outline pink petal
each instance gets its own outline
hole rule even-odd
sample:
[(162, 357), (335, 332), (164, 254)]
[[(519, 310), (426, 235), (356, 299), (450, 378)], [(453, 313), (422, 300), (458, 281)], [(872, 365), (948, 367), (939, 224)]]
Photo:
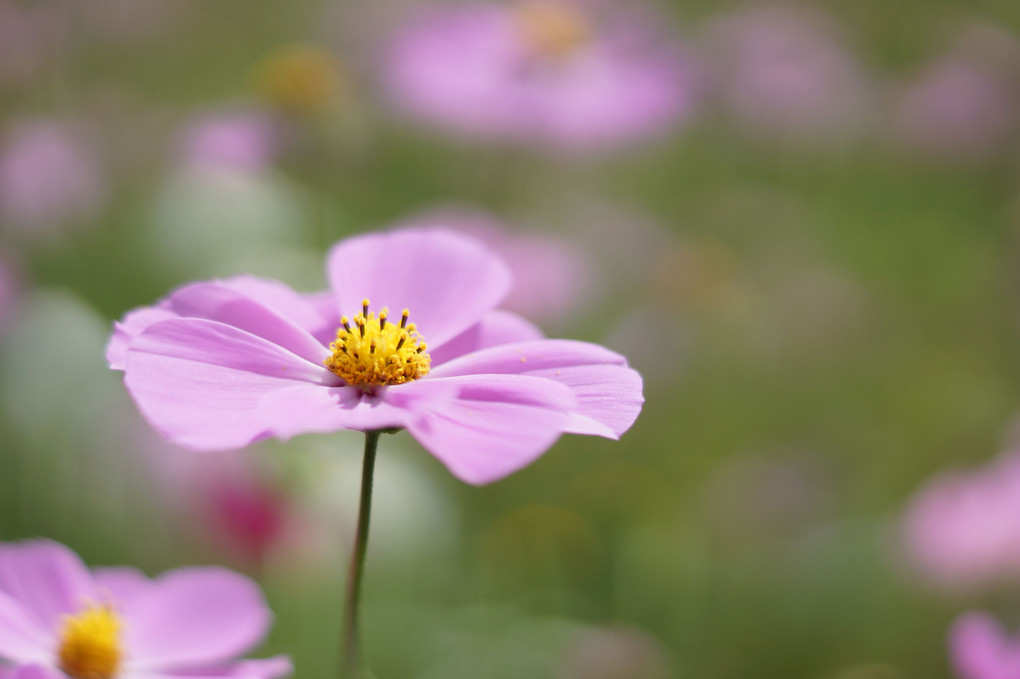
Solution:
[(369, 298), (373, 309), (388, 308), (392, 316), (398, 316), (406, 307), (429, 347), (436, 348), (471, 327), (499, 304), (511, 288), (511, 275), (503, 261), (477, 241), (448, 231), (437, 229), (404, 229), (387, 233), (363, 235), (339, 242), (329, 254), (327, 271), (341, 311), (350, 317), (359, 312), (363, 298)]
[(276, 390), (304, 382), (333, 385), (340, 381), (323, 366), (314, 364), (262, 338), (217, 322), (195, 319), (172, 319), (152, 325), (133, 341), (128, 353), (125, 384), (141, 411), (154, 427), (175, 443), (198, 450), (218, 450), (242, 447), (267, 435), (265, 423), (257, 417), (257, 404), (266, 395)]
[(168, 674), (147, 672), (133, 673), (129, 679), (171, 679), (185, 677), (192, 679), (229, 677), (233, 679), (275, 679), (293, 674), (293, 664), (289, 658), (283, 655), (265, 659), (251, 660), (244, 660), (214, 669), (208, 669), (181, 671)]
[(311, 294), (297, 293), (285, 284), (276, 281), (248, 276), (238, 276), (222, 281), (223, 284), (250, 298), (309, 332), (321, 342), (332, 343), (340, 324), (336, 301), (331, 292)]
[(158, 673), (199, 668), (227, 661), (249, 650), (262, 640), (271, 622), (271, 614), (257, 585), (246, 577), (220, 567), (178, 569), (155, 580), (150, 590), (136, 600), (126, 632), (126, 643), (130, 655), (132, 672), (153, 672)]
[[(169, 299), (170, 307), (181, 317), (209, 319), (235, 327), (272, 342), (313, 363), (320, 363), (329, 356), (329, 350), (306, 330), (288, 317), (275, 311), (264, 304), (232, 286), (226, 286), (218, 282), (190, 284), (175, 292)], [(248, 278), (240, 280), (241, 287), (251, 292), (255, 291), (283, 305), (277, 298), (291, 292), (284, 286)], [(292, 312), (306, 322), (311, 323), (314, 310), (303, 302), (296, 293), (291, 293)]]
[(111, 604), (119, 611), (130, 614), (131, 608), (138, 596), (142, 595), (151, 585), (150, 581), (145, 574), (135, 568), (125, 567), (106, 567), (94, 569), (93, 575), (98, 595), (100, 601)]
[(432, 365), (436, 366), (463, 355), (488, 347), (507, 343), (541, 339), (543, 335), (542, 331), (536, 326), (518, 315), (502, 310), (496, 310), (487, 315), (484, 319), (436, 349), (430, 350)]
[(263, 659), (242, 661), (236, 664), (226, 676), (235, 677), (250, 677), (260, 679), (276, 679), (280, 677), (288, 676), (293, 673), (293, 664), (289, 657), (281, 655)]
[[(329, 433), (344, 429), (364, 431), (394, 427), (405, 427), (410, 416), (408, 412), (378, 397), (364, 394), (360, 389), (349, 387), (324, 388), (318, 385), (304, 384), (280, 390), (264, 396), (258, 408), (258, 416), (273, 435), (285, 440), (297, 435), (308, 433)], [(403, 385), (389, 389), (407, 389), (413, 385)]]
[(128, 348), (131, 341), (148, 327), (158, 322), (178, 317), (179, 316), (164, 303), (156, 306), (139, 308), (128, 312), (121, 321), (114, 323), (114, 331), (106, 350), (106, 359), (111, 368), (117, 370), (124, 370), (126, 366)]
[(435, 368), (430, 377), (478, 374), (515, 374), (546, 378), (567, 386), (575, 396), (577, 406), (564, 426), (565, 432), (618, 438), (632, 425), (639, 413), (643, 402), (641, 376), (627, 366), (625, 357), (598, 345), (570, 340), (538, 340), (496, 346), (465, 355)]
[(0, 671), (0, 678), (5, 679), (67, 679), (66, 675), (56, 669), (40, 664), (29, 664), (20, 666), (15, 668), (8, 674), (4, 674)]
[(45, 661), (52, 655), (52, 648), (55, 642), (54, 630), (44, 626), (27, 611), (24, 606), (4, 593), (0, 592), (0, 658), (22, 663), (28, 662)]
[(468, 483), (480, 485), (498, 480), (531, 463), (545, 452), (558, 438), (575, 403), (570, 389), (549, 380), (517, 375), (476, 375), (422, 381), (422, 388), (447, 390), (454, 386), (458, 391), (456, 399), (451, 400), (446, 393), (434, 401), (422, 397), (416, 404), (422, 417), (408, 421), (407, 430), (456, 477)]
[(961, 679), (1014, 679), (1020, 675), (1020, 649), (1007, 638), (1004, 632), (994, 619), (987, 615), (979, 613), (970, 613), (959, 618), (952, 628), (950, 634), (950, 655)]
[(319, 362), (329, 354), (323, 343), (331, 342), (339, 324), (339, 315), (334, 312), (335, 303), (331, 295), (303, 296), (278, 282), (240, 275), (231, 279), (190, 284), (176, 290), (154, 307), (145, 307), (130, 312), (117, 324), (107, 350), (107, 359), (112, 368), (123, 370), (128, 347), (133, 339), (151, 325), (159, 321), (180, 317), (198, 318), (217, 321), (240, 328), (282, 346), (309, 360)]
[(56, 630), (64, 615), (77, 613), (94, 595), (94, 585), (88, 570), (77, 555), (65, 546), (48, 540), (32, 540), (18, 543), (0, 544), (0, 591), (19, 603), (28, 614), (45, 630)]

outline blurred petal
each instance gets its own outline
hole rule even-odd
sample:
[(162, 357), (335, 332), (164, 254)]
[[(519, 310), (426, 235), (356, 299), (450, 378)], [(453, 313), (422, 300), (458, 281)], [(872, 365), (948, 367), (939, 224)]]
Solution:
[[(17, 662), (25, 662), (44, 661), (49, 657), (53, 643), (53, 631), (43, 626), (26, 611), (25, 607), (4, 593), (0, 593), (0, 658)], [(4, 675), (0, 666), (0, 677), (10, 679)]]
[(94, 584), (86, 567), (75, 553), (63, 545), (47, 540), (32, 540), (18, 543), (0, 544), (0, 591), (19, 603), (28, 614), (45, 630), (54, 630), (59, 624), (63, 616), (76, 613), (90, 599), (94, 597)]
[(430, 388), (456, 387), (459, 391), (456, 399), (421, 400), (422, 416), (407, 423), (409, 432), (458, 478), (468, 483), (480, 485), (498, 480), (531, 463), (545, 452), (559, 437), (575, 402), (570, 389), (549, 380), (518, 375), (472, 375), (431, 380)]
[(226, 661), (249, 650), (262, 640), (270, 625), (271, 615), (259, 588), (248, 578), (220, 567), (178, 569), (154, 581), (151, 590), (136, 600), (130, 623), (126, 628), (126, 643), (130, 654), (132, 669), (139, 672), (153, 671), (157, 673), (195, 668)]
[(41, 664), (33, 664), (29, 665), (23, 665), (15, 668), (8, 674), (0, 674), (3, 679), (67, 679), (66, 675), (59, 671)]
[(508, 374), (529, 375), (555, 381), (568, 387), (576, 398), (576, 406), (564, 427), (564, 432), (599, 435), (616, 439), (632, 425), (639, 413), (643, 402), (641, 376), (627, 366), (624, 357), (598, 345), (570, 340), (538, 340), (490, 347), (458, 358), (435, 368), (432, 377), (447, 377), (455, 375)]
[(447, 231), (435, 229), (405, 229), (386, 233), (362, 235), (342, 241), (333, 248), (329, 256), (327, 272), (341, 312), (352, 316), (360, 311), (363, 299), (368, 298), (376, 311), (386, 306), (394, 317), (406, 308), (410, 310), (410, 318), (431, 348), (437, 348), (475, 324), (502, 301), (510, 289), (511, 275), (503, 261), (475, 240)]
[(970, 613), (959, 618), (952, 628), (950, 634), (950, 654), (961, 679), (1011, 679), (1020, 673), (1020, 647), (1013, 646), (997, 622), (989, 616), (981, 613)]
[(131, 679), (172, 679), (180, 677), (186, 677), (190, 679), (229, 677), (235, 679), (275, 679), (293, 674), (293, 664), (289, 658), (283, 655), (265, 659), (239, 661), (220, 668), (182, 671), (174, 672), (169, 674), (144, 672), (131, 674)]
[(129, 611), (138, 596), (142, 595), (151, 584), (147, 576), (137, 569), (129, 567), (107, 567), (94, 569), (93, 575), (100, 601), (112, 603), (118, 611), (125, 612)]
[(221, 323), (195, 319), (173, 319), (154, 324), (133, 341), (128, 354), (125, 384), (145, 417), (171, 441), (197, 450), (212, 450), (242, 447), (267, 435), (265, 424), (256, 415), (257, 404), (267, 393), (303, 382), (331, 385), (339, 380), (322, 366), (309, 362), (266, 340)]

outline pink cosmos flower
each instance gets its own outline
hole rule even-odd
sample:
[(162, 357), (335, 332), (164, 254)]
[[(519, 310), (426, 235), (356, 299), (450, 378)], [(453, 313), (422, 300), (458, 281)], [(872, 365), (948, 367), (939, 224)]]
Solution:
[(475, 485), (495, 481), (534, 461), (565, 432), (617, 438), (633, 424), (643, 403), (641, 379), (623, 357), (600, 346), (576, 341), (543, 339), (539, 329), (516, 315), (496, 309), (513, 284), (507, 266), (481, 242), (441, 229), (406, 229), (354, 237), (334, 245), (327, 260), (331, 293), (303, 296), (276, 282), (246, 277), (192, 284), (179, 289), (154, 306), (131, 311), (117, 324), (106, 354), (112, 368), (125, 371), (125, 384), (145, 418), (171, 441), (196, 450), (234, 449), (268, 437), (288, 438), (302, 433), (405, 428), (458, 478)]
[(476, 3), (435, 7), (421, 14), (394, 37), (386, 54), (384, 78), (387, 91), (394, 104), (411, 116), (453, 133), (476, 139), (521, 143), (567, 152), (591, 151), (633, 142), (669, 128), (690, 112), (693, 96), (693, 71), (674, 43), (664, 38), (651, 22), (620, 10), (596, 11), (596, 5), (574, 0), (522, 0), (508, 3)]
[(181, 568), (151, 580), (135, 569), (125, 567), (88, 569), (70, 549), (45, 539), (0, 545), (0, 658), (11, 665), (5, 679), (168, 679), (188, 677), (235, 677), (249, 679), (273, 679), (291, 673), (290, 661), (284, 656), (261, 660), (239, 660), (235, 659), (259, 643), (269, 627), (271, 614), (257, 586), (249, 578), (217, 567)]
[(1020, 453), (1002, 457), (985, 468), (970, 472), (955, 471), (942, 474), (927, 484), (912, 501), (906, 513), (904, 527), (908, 552), (917, 567), (935, 583), (952, 590), (970, 589), (1008, 580), (1015, 581), (1020, 573)]
[(951, 659), (959, 679), (1013, 679), (1020, 675), (1020, 638), (1010, 638), (998, 623), (988, 615), (980, 613), (969, 613), (959, 618), (952, 627), (949, 642)]

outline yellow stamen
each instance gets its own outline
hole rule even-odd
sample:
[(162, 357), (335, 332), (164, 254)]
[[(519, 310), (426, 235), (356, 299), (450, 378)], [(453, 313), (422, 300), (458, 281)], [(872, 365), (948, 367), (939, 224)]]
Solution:
[(592, 31), (589, 23), (579, 10), (560, 0), (525, 0), (515, 9), (515, 16), (519, 29), (534, 51), (541, 56), (559, 57), (566, 55), (590, 40)]
[(122, 623), (113, 609), (107, 606), (90, 605), (76, 616), (66, 616), (62, 629), (58, 654), (61, 670), (73, 679), (113, 679), (119, 667), (122, 653), (120, 635)]
[(348, 384), (365, 387), (400, 384), (415, 380), (428, 374), (431, 363), (430, 356), (426, 353), (427, 345), (417, 331), (414, 323), (408, 324), (409, 310), (403, 310), (400, 326), (385, 322), (389, 312), (384, 308), (378, 315), (369, 312), (369, 300), (362, 301), (362, 312), (352, 319), (357, 330), (352, 330), (346, 317), (341, 318), (342, 327), (338, 329), (336, 339), (330, 346), (332, 354), (323, 364)]

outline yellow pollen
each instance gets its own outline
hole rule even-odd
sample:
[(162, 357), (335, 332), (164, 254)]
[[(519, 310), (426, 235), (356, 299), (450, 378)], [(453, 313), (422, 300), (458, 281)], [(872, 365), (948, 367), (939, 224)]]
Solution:
[(514, 10), (518, 27), (535, 52), (541, 56), (552, 57), (564, 56), (591, 39), (591, 27), (582, 13), (565, 2), (554, 0), (525, 0)]
[(122, 627), (121, 621), (112, 608), (106, 606), (90, 605), (77, 615), (65, 617), (60, 637), (60, 643), (58, 652), (61, 670), (73, 679), (111, 679), (116, 676), (121, 660), (120, 632)]
[(399, 325), (387, 321), (388, 310), (383, 308), (378, 315), (369, 311), (369, 299), (362, 301), (362, 312), (351, 319), (343, 315), (335, 341), (330, 345), (331, 355), (324, 361), (324, 365), (348, 384), (363, 387), (400, 384), (415, 380), (429, 373), (431, 361), (426, 344), (418, 332), (414, 323), (408, 323), (409, 311), (404, 309)]

